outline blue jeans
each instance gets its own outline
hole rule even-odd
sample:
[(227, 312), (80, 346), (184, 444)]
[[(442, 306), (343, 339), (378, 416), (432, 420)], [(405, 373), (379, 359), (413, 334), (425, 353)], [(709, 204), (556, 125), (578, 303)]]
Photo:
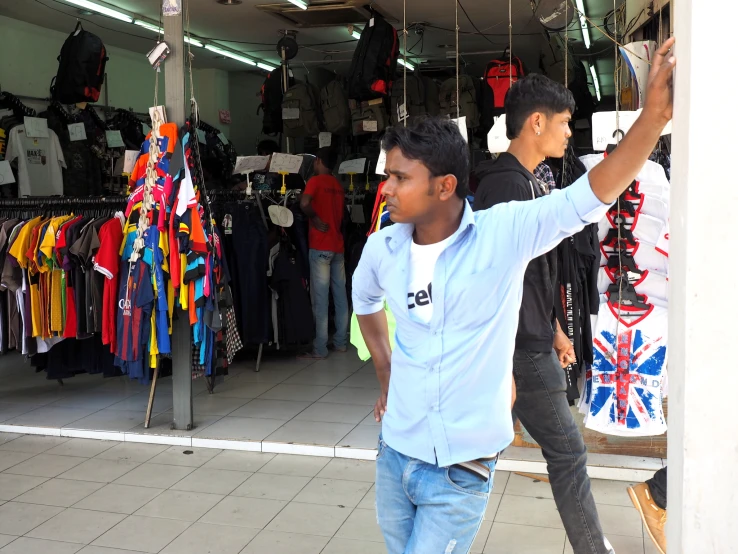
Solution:
[(343, 349), (347, 348), (348, 316), (348, 307), (344, 259), (344, 254), (335, 252), (310, 249), (309, 253), (310, 263), (310, 280), (311, 299), (316, 328), (316, 335), (314, 341), (314, 352), (321, 356), (328, 356), (328, 328), (329, 290), (332, 290), (335, 312), (335, 321), (336, 331), (333, 338), (333, 343), (336, 348)]
[(456, 466), (444, 468), (405, 456), (388, 446), (380, 436), (376, 466), (376, 502), (378, 522), (384, 536), (388, 554), (467, 554), (480, 528), (486, 510), (496, 462), (483, 462), (493, 471), (489, 481)]

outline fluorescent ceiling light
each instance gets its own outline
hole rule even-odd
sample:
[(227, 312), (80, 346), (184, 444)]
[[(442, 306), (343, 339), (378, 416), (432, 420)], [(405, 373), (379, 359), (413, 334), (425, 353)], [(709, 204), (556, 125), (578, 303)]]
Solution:
[(133, 18), (123, 13), (99, 4), (86, 0), (66, 0), (66, 2), (94, 12), (100, 14), (128, 23), (133, 23)]
[(596, 94), (598, 101), (601, 101), (601, 96), (600, 87), (596, 71), (594, 65), (590, 65), (589, 67), (591, 75), (592, 75)]
[(241, 62), (252, 66), (256, 66), (258, 64), (256, 62), (246, 57), (224, 49), (209, 44), (205, 46), (205, 50), (206, 49), (221, 55)]
[(590, 47), (590, 37), (588, 23), (586, 18), (586, 14), (584, 9), (583, 0), (576, 0), (576, 7), (579, 13), (579, 18), (584, 41), (586, 48), (589, 49)]
[(276, 70), (276, 67), (269, 65), (265, 63), (260, 62), (256, 64), (258, 68), (268, 71), (272, 71)]
[(289, 2), (298, 7), (304, 10), (307, 10), (309, 6), (308, 3), (302, 0), (288, 0)]
[[(163, 30), (159, 27), (146, 21), (138, 19), (134, 21), (135, 26), (136, 25), (151, 31), (159, 34), (163, 34)], [(198, 47), (203, 47), (203, 43), (195, 38), (191, 38), (186, 35), (184, 37), (184, 42), (192, 45)]]
[(409, 62), (405, 62), (403, 58), (398, 58), (398, 63), (406, 67), (410, 70), (415, 70), (415, 66)]

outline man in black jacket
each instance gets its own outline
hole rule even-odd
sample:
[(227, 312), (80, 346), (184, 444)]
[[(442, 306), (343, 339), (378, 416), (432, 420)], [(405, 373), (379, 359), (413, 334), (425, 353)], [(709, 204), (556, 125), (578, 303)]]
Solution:
[[(514, 414), (541, 447), (548, 466), (549, 477), (556, 504), (575, 554), (605, 554), (614, 552), (603, 534), (586, 469), (586, 447), (569, 407), (564, 368), (575, 361), (573, 344), (560, 328), (554, 314), (554, 284), (556, 280), (556, 257), (553, 251), (531, 261), (525, 273), (522, 299), (513, 365), (513, 373), (517, 389), (517, 400), (513, 409)], [(497, 160), (482, 163), (476, 170), (479, 183), (474, 203), (475, 210), (482, 210), (503, 202), (532, 200), (548, 193), (532, 173), (546, 157), (563, 157), (571, 134), (569, 123), (575, 107), (573, 96), (565, 87), (543, 76), (533, 74), (517, 82), (511, 89), (506, 100), (506, 117), (507, 135), (511, 142), (508, 152), (500, 154)]]

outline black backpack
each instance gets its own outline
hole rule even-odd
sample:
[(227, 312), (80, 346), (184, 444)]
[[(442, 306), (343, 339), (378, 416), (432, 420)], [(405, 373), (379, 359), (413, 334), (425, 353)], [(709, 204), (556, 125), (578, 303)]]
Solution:
[(51, 91), (52, 99), (65, 104), (71, 104), (83, 102), (98, 102), (101, 90), (105, 77), (105, 69), (108, 59), (106, 49), (100, 38), (93, 34), (83, 29), (79, 21), (74, 31), (65, 41), (58, 57), (59, 65), (57, 76), (52, 82)]
[(354, 52), (349, 73), (348, 90), (349, 98), (360, 101), (387, 97), (391, 94), (392, 83), (396, 70), (399, 51), (399, 45), (397, 31), (381, 16), (375, 13), (363, 30), (358, 44)]
[[(257, 110), (257, 115), (263, 110), (262, 133), (270, 135), (281, 133), (283, 129), (282, 118), (282, 104), (283, 98), (282, 71), (279, 67), (268, 74), (260, 90), (261, 98), (261, 103)], [(289, 81), (289, 87), (294, 86), (294, 79), (290, 72)]]

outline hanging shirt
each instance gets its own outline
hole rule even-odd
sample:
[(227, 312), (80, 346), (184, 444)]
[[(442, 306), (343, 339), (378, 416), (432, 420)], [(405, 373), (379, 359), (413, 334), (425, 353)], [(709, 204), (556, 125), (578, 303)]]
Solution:
[(618, 224), (618, 220), (622, 218), (622, 228), (630, 231), (636, 240), (655, 245), (661, 235), (665, 225), (664, 221), (653, 217), (636, 212), (635, 217), (631, 217), (625, 212), (617, 213), (610, 211), (603, 220), (599, 221), (598, 236), (598, 241), (604, 241), (611, 229), (616, 229)]
[[(668, 301), (668, 280), (666, 276), (662, 274), (652, 271), (646, 270), (640, 274), (633, 272), (627, 272), (629, 283), (634, 286), (637, 294), (646, 295), (650, 301), (654, 299), (659, 299), (663, 301)], [(618, 270), (605, 267), (600, 267), (598, 275), (598, 290), (600, 294), (605, 294), (610, 286), (615, 283), (615, 277)]]
[[(591, 393), (588, 413), (585, 422), (587, 428), (611, 435), (624, 436), (651, 436), (663, 434), (666, 430), (666, 423), (662, 407), (663, 394), (662, 389), (667, 359), (668, 310), (654, 306), (644, 313), (639, 311), (635, 317), (618, 316), (618, 308), (607, 302), (600, 309), (594, 341), (595, 357), (591, 375)], [(629, 308), (621, 307), (621, 312), (629, 312)]]
[(409, 316), (416, 321), (427, 324), (431, 321), (433, 310), (432, 281), (437, 260), (441, 253), (446, 247), (450, 239), (448, 238), (440, 242), (428, 245), (419, 245), (412, 241), (410, 249), (410, 257), (407, 302)]
[(331, 175), (318, 175), (311, 178), (307, 183), (304, 194), (312, 197), (312, 206), (319, 218), (328, 225), (328, 231), (324, 233), (318, 230), (311, 224), (309, 228), (309, 245), (310, 249), (343, 253), (345, 248), (341, 228), (344, 210), (344, 191), (337, 179)]
[(50, 196), (63, 194), (63, 179), (62, 168), (67, 168), (57, 135), (49, 128), (49, 138), (31, 138), (26, 135), (24, 126), (17, 126), (11, 130), (7, 149), (6, 160), (10, 162), (18, 159), (18, 191), (19, 197), (28, 196)]
[(663, 254), (668, 257), (669, 255), (669, 223), (668, 220), (660, 233), (655, 246), (657, 251)]

